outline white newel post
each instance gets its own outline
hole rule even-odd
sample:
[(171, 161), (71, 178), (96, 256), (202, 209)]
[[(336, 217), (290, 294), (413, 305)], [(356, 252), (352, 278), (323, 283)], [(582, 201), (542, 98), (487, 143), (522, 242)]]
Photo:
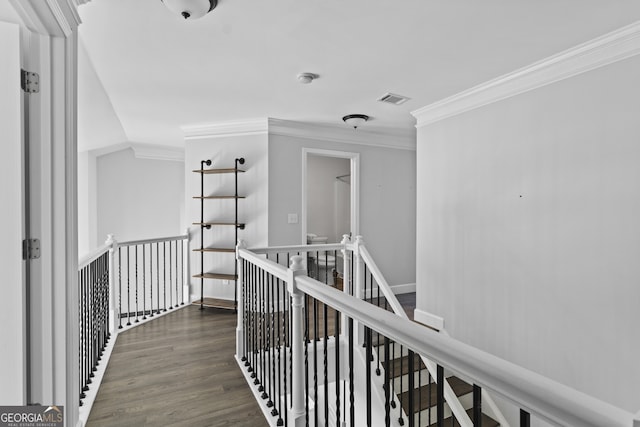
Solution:
[(350, 279), (351, 279), (350, 269), (349, 271), (351, 255), (349, 251), (346, 246), (351, 242), (350, 235), (344, 233), (341, 243), (344, 246), (342, 250), (343, 260), (343, 292), (350, 294), (352, 294), (351, 286), (352, 286)]
[(110, 245), (109, 252), (109, 286), (110, 290), (109, 307), (109, 317), (110, 315), (109, 330), (110, 334), (117, 334), (116, 321), (116, 311), (117, 292), (116, 279), (116, 262), (115, 260), (118, 244), (113, 234), (108, 234), (105, 244)]
[[(364, 263), (360, 251), (361, 246), (364, 244), (363, 237), (359, 235), (356, 237), (353, 252), (355, 268), (354, 277), (354, 296), (359, 299), (365, 299), (364, 290)], [(364, 342), (364, 326), (358, 322), (354, 322), (354, 338), (357, 345), (362, 345)]]
[(355, 237), (356, 239), (354, 247), (355, 267), (355, 275), (354, 279), (355, 285), (355, 290), (354, 297), (361, 299), (365, 299), (366, 297), (364, 294), (364, 263), (362, 259), (360, 251), (360, 247), (364, 244), (363, 237), (359, 235)]
[(295, 280), (296, 276), (306, 274), (303, 264), (303, 257), (297, 255), (290, 258), (291, 264), (288, 271), (287, 288), (292, 297), (292, 354), (292, 388), (291, 392), (292, 400), (291, 415), (292, 413), (290, 426), (304, 426), (305, 420), (304, 357), (304, 350), (303, 345), (304, 341), (303, 328), (303, 300), (304, 294), (297, 290)]
[(243, 293), (244, 287), (244, 281), (242, 263), (242, 259), (239, 255), (239, 249), (246, 249), (246, 244), (243, 240), (239, 239), (237, 243), (236, 250), (237, 276), (236, 293), (237, 291), (237, 316), (236, 339), (236, 357), (240, 358), (245, 355), (245, 350), (244, 346), (245, 342), (244, 319), (244, 297)]
[(191, 251), (191, 240), (190, 229), (191, 228), (187, 227), (186, 232), (187, 239), (186, 240), (186, 250), (183, 258), (183, 262), (185, 266), (185, 276), (183, 279), (183, 303), (187, 304), (191, 304), (190, 289), (190, 285), (191, 271), (190, 267)]

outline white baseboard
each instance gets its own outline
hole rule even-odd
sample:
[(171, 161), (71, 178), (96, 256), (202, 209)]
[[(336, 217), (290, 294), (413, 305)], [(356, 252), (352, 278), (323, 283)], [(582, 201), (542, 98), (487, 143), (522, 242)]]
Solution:
[(391, 288), (396, 295), (410, 293), (415, 293), (416, 291), (416, 283), (410, 283), (406, 284), (402, 284), (396, 285), (391, 286)]
[(414, 311), (414, 320), (436, 330), (441, 331), (444, 329), (444, 320), (442, 317), (420, 310), (416, 308)]

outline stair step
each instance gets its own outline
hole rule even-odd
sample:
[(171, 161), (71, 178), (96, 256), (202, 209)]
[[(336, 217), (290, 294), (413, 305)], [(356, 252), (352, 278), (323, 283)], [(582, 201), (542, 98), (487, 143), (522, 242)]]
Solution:
[[(397, 378), (403, 375), (409, 375), (409, 355), (399, 358), (393, 359), (390, 364), (390, 374), (393, 378)], [(419, 371), (426, 368), (419, 354), (414, 354), (414, 365), (413, 372)]]
[[(421, 411), (436, 406), (438, 400), (437, 385), (435, 382), (430, 383), (422, 386), (413, 393), (414, 403), (414, 407), (416, 411)], [(457, 377), (454, 376), (446, 378), (457, 397), (473, 392), (473, 387)], [(405, 412), (408, 413), (409, 407), (409, 391), (400, 394), (399, 399)]]
[[(485, 414), (482, 414), (482, 427), (497, 427), (501, 425), (498, 422)], [(447, 426), (460, 427), (459, 422), (451, 417), (445, 419), (443, 424)], [(473, 419), (473, 409), (469, 409), (466, 411), (469, 417)], [(437, 427), (436, 423), (429, 425), (429, 427)]]

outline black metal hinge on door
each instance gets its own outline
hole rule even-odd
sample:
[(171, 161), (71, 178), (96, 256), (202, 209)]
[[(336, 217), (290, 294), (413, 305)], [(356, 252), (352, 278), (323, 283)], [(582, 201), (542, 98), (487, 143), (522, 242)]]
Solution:
[(23, 260), (34, 259), (40, 259), (40, 239), (24, 239), (23, 242), (23, 249), (22, 247), (23, 255)]
[(24, 92), (29, 93), (39, 93), (39, 75), (34, 72), (29, 72), (22, 69), (21, 72), (21, 87)]

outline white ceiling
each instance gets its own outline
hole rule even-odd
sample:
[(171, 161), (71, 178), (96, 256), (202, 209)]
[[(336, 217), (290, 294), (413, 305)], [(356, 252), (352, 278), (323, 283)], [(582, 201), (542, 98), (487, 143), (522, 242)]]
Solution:
[[(376, 131), (413, 131), (414, 122), (411, 111), (636, 21), (640, 19), (640, 2), (633, 0), (297, 0), (220, 0), (217, 8), (202, 19), (187, 22), (172, 13), (158, 0), (93, 0), (79, 8), (83, 22), (80, 31), (81, 40), (129, 141), (181, 146), (184, 139), (180, 127), (269, 117), (305, 122), (343, 126), (341, 116), (359, 112), (373, 117), (366, 129)], [(375, 100), (388, 91), (412, 98), (401, 106), (385, 105)], [(308, 86), (298, 83), (295, 76), (301, 72), (314, 72), (321, 77)]]

